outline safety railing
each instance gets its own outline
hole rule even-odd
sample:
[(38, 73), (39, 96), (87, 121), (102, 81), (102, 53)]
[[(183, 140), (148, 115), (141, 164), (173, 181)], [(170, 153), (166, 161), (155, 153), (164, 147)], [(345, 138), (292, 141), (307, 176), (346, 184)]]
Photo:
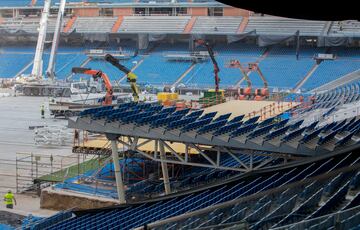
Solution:
[(258, 110), (247, 113), (244, 118), (247, 119), (257, 116), (261, 117), (258, 119), (260, 120), (266, 120), (266, 119), (271, 117), (282, 113), (288, 110), (293, 108), (293, 107), (298, 104), (295, 102), (274, 102), (270, 104), (263, 107)]
[[(75, 154), (67, 156), (49, 155), (29, 153), (16, 153), (16, 159), (11, 166), (15, 168), (15, 184), (16, 192), (35, 191), (37, 190), (39, 192), (40, 185), (44, 182), (59, 182), (63, 181), (66, 176), (66, 169), (72, 167), (72, 174), (74, 174), (74, 171), (78, 170), (76, 174), (80, 174), (81, 172), (80, 164), (88, 159), (85, 157), (87, 156), (79, 154)], [(78, 168), (75, 166), (78, 165)]]

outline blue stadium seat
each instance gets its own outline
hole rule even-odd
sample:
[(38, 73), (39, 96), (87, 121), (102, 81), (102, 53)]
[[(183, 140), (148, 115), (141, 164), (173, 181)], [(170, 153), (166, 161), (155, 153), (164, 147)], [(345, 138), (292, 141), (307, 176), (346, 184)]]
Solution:
[(227, 121), (225, 120), (213, 120), (215, 121), (209, 124), (204, 126), (197, 131), (198, 134), (202, 134), (205, 133), (210, 132), (224, 126), (225, 125)]
[(230, 136), (232, 138), (243, 135), (253, 130), (257, 127), (257, 126), (256, 122), (255, 124), (242, 125), (242, 126), (231, 133)]
[(270, 132), (270, 130), (272, 130), (275, 126), (275, 124), (270, 124), (270, 125), (260, 128), (254, 131), (247, 136), (248, 139), (251, 139)]
[(313, 133), (305, 134), (305, 136), (299, 141), (302, 143), (306, 143), (317, 137), (319, 137), (317, 136), (321, 133), (322, 129), (322, 128), (319, 129), (312, 132)]
[(243, 119), (245, 115), (239, 115), (241, 116), (237, 116), (233, 118), (233, 119), (228, 122), (230, 123), (234, 123), (242, 121), (242, 119)]
[(288, 129), (289, 131), (290, 126), (285, 126), (285, 127), (275, 130), (271, 132), (266, 136), (265, 136), (264, 140), (270, 140), (280, 136), (286, 133), (287, 131)]
[(250, 118), (246, 121), (242, 124), (244, 125), (247, 125), (252, 124), (258, 121), (260, 117), (259, 116), (255, 116), (255, 117)]
[(295, 138), (301, 135), (306, 129), (306, 127), (302, 127), (304, 128), (301, 128), (290, 133), (283, 137), (282, 140), (284, 142), (290, 141)]
[(237, 129), (241, 126), (242, 126), (242, 122), (241, 121), (239, 122), (231, 122), (228, 124), (222, 127), (214, 132), (213, 135), (216, 136), (222, 135), (233, 131)]
[(215, 119), (213, 120), (215, 121), (217, 121), (226, 120), (226, 122), (231, 115), (231, 113), (229, 113), (227, 114), (221, 115)]
[(212, 117), (207, 118), (201, 119), (200, 120), (189, 123), (184, 127), (180, 130), (183, 132), (187, 132), (189, 131), (198, 129), (205, 126), (211, 122), (212, 121)]
[(171, 130), (183, 127), (183, 126), (187, 126), (190, 123), (194, 122), (196, 119), (196, 117), (185, 117), (184, 119), (172, 121), (170, 122), (166, 129), (169, 130)]

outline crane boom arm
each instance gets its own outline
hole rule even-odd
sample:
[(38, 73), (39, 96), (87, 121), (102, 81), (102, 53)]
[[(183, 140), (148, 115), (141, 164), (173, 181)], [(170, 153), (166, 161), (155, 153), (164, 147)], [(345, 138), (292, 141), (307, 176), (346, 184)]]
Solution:
[(106, 54), (105, 56), (105, 60), (110, 63), (121, 71), (125, 73), (127, 76), (127, 80), (130, 84), (131, 89), (133, 93), (134, 101), (137, 102), (138, 102), (139, 98), (139, 90), (136, 83), (137, 81), (137, 76), (129, 69), (126, 66), (122, 65), (118, 59), (114, 57), (110, 54)]
[(251, 88), (252, 84), (250, 79), (247, 73), (247, 72), (243, 67), (239, 61), (236, 63), (239, 69), (243, 75), (246, 81), (249, 88)]
[(264, 88), (268, 88), (268, 83), (262, 72), (259, 67), (257, 63), (249, 63), (249, 68), (254, 71), (257, 71), (260, 77), (263, 82), (264, 86)]
[(215, 91), (218, 92), (219, 90), (219, 85), (220, 79), (218, 75), (218, 74), (220, 71), (217, 61), (216, 61), (214, 53), (211, 47), (208, 42), (205, 41), (201, 39), (197, 39), (193, 41), (198, 44), (206, 47), (213, 64), (214, 69), (215, 81)]
[(258, 68), (257, 70), (264, 84), (264, 88), (268, 88), (268, 83), (260, 69)]
[(103, 80), (105, 85), (106, 91), (105, 99), (103, 104), (106, 105), (111, 105), (112, 103), (113, 92), (113, 88), (109, 79), (107, 75), (101, 71), (99, 70), (92, 70), (91, 68), (73, 67), (72, 69), (72, 73), (79, 74), (83, 74), (90, 75), (95, 79), (93, 80), (97, 80), (100, 78)]

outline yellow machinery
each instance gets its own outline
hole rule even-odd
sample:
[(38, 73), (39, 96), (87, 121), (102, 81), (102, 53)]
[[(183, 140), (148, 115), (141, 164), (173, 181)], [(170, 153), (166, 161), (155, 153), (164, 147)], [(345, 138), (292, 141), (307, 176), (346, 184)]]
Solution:
[(130, 84), (131, 89), (133, 93), (134, 101), (137, 102), (139, 101), (139, 91), (138, 87), (136, 83), (137, 79), (137, 76), (126, 67), (122, 65), (118, 59), (109, 54), (106, 54), (105, 56), (105, 60), (110, 63), (114, 66), (118, 68), (120, 71), (124, 72), (127, 76), (127, 82), (131, 83)]

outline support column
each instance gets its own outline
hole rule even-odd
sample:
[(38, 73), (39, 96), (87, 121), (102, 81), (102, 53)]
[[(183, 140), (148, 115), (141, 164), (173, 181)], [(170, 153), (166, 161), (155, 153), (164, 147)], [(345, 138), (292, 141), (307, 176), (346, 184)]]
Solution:
[(164, 184), (165, 190), (165, 194), (167, 195), (171, 193), (170, 183), (169, 180), (167, 164), (168, 163), (164, 162), (165, 158), (165, 150), (164, 145), (162, 141), (159, 142), (160, 152), (160, 156), (162, 171)]
[(112, 155), (115, 172), (116, 183), (117, 187), (117, 191), (120, 204), (122, 204), (126, 203), (124, 186), (121, 172), (119, 163), (118, 148), (117, 144), (118, 144), (116, 139), (112, 139), (111, 142), (112, 151)]

